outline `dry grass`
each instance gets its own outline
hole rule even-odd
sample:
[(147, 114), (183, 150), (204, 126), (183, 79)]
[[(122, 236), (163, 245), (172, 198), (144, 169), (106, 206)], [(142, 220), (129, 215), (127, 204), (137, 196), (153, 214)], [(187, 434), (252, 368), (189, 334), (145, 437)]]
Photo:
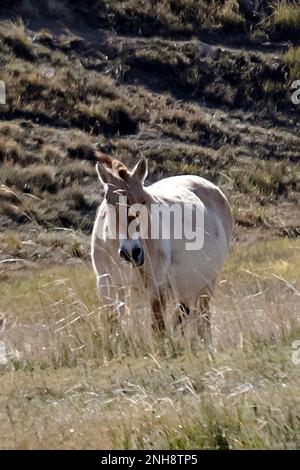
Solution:
[(226, 0), (223, 7), (221, 9), (219, 17), (222, 24), (224, 28), (231, 31), (234, 29), (241, 31), (246, 30), (246, 22), (245, 17), (241, 14), (239, 6), (239, 2), (236, 0)]
[(71, 141), (67, 148), (68, 156), (73, 159), (88, 160), (96, 161), (96, 156), (95, 149), (86, 138), (82, 137), (76, 137), (78, 138)]
[(19, 125), (8, 123), (1, 123), (0, 126), (0, 135), (1, 137), (10, 138), (14, 140), (17, 140), (21, 138), (22, 136), (22, 131)]
[[(41, 31), (41, 35), (29, 31), (18, 21), (12, 29), (28, 36), (34, 48), (35, 61), (26, 60), (6, 45), (0, 58), (7, 89), (7, 101), (2, 118), (7, 120), (0, 124), (0, 180), (14, 191), (23, 191), (43, 199), (43, 207), (39, 207), (35, 221), (48, 227), (62, 223), (75, 228), (84, 215), (89, 220), (83, 224), (89, 231), (96, 211), (90, 208), (83, 214), (81, 199), (65, 201), (63, 190), (77, 184), (87, 201), (100, 201), (101, 191), (92, 164), (81, 164), (80, 160), (94, 160), (94, 149), (101, 148), (132, 165), (138, 156), (144, 155), (150, 159), (150, 176), (153, 180), (172, 174), (187, 172), (204, 176), (216, 183), (224, 183), (230, 197), (247, 195), (247, 214), (255, 213), (258, 202), (274, 204), (280, 199), (297, 201), (296, 161), (299, 157), (299, 140), (296, 127), (295, 107), (289, 109), (290, 97), (286, 74), (283, 63), (270, 64), (266, 57), (242, 51), (205, 45), (195, 37), (188, 41), (178, 41), (164, 35), (158, 36), (157, 23), (179, 27), (196, 32), (197, 14), (212, 22), (211, 28), (217, 31), (223, 28), (220, 15), (243, 14), (244, 10), (233, 1), (217, 2), (213, 18), (207, 13), (212, 7), (211, 3), (188, 0), (166, 1), (159, 4), (160, 17), (153, 18), (153, 9), (148, 6), (143, 14), (143, 3), (135, 1), (107, 2), (108, 12), (114, 11), (114, 21), (121, 25), (122, 21), (131, 23), (136, 16), (149, 23), (148, 39), (140, 35), (125, 42), (117, 35), (110, 35), (105, 43), (96, 45), (88, 39), (67, 32), (63, 35)], [(296, 46), (285, 59), (295, 77), (297, 75)], [(246, 177), (244, 156), (251, 160), (251, 181)], [(11, 31), (6, 21), (0, 24), (0, 34), (2, 38)], [(8, 208), (0, 224), (7, 227), (10, 219)], [(69, 202), (74, 211), (71, 215), (67, 213)], [(281, 161), (272, 166), (269, 160)], [(233, 184), (227, 185), (228, 178), (233, 179)], [(13, 209), (11, 221), (16, 222)], [(285, 168), (286, 158), (291, 161)]]
[(32, 41), (29, 37), (26, 32), (25, 25), (21, 19), (16, 22), (11, 22), (6, 31), (4, 32), (3, 37), (5, 44), (11, 48), (17, 57), (24, 58), (22, 59), (33, 61), (35, 57), (34, 47)]
[[(56, 125), (60, 127), (72, 126), (94, 134), (113, 135), (117, 133), (124, 134), (136, 133), (138, 126), (137, 120), (138, 110), (132, 106), (128, 99), (119, 93), (113, 80), (100, 73), (86, 71), (77, 59), (71, 68), (68, 62), (61, 64), (54, 64), (44, 63), (40, 60), (33, 64), (8, 53), (5, 57), (6, 63), (5, 71), (2, 78), (5, 82), (7, 89), (7, 103), (6, 110), (15, 115), (19, 113), (41, 123)], [(49, 56), (51, 60), (52, 51)]]
[(0, 162), (11, 161), (18, 163), (21, 161), (22, 157), (22, 153), (21, 148), (19, 144), (13, 140), (3, 137), (0, 136)]
[(45, 191), (53, 192), (57, 191), (57, 187), (54, 168), (52, 166), (42, 165), (31, 165), (24, 168), (15, 165), (13, 166), (8, 166), (4, 169), (4, 173), (1, 179), (4, 177), (5, 183), (12, 187), (24, 192), (40, 195)]
[(282, 196), (283, 194), (288, 195), (296, 186), (298, 178), (298, 173), (296, 167), (294, 168), (281, 162), (259, 161), (253, 161), (253, 167), (249, 171), (245, 172), (246, 164), (238, 169), (236, 168), (231, 171), (237, 188), (242, 192), (251, 194), (251, 197), (257, 196), (258, 198), (263, 197), (273, 200)]
[(100, 306), (95, 293), (94, 276), (85, 265), (56, 268), (8, 279), (0, 284), (0, 310), (2, 314), (1, 340), (5, 341), (7, 356), (0, 375), (2, 416), (0, 430), (0, 447), (5, 448), (162, 448), (178, 449), (201, 448), (299, 448), (299, 403), (297, 391), (300, 383), (299, 368), (291, 362), (291, 342), (300, 337), (299, 311), (299, 243), (283, 239), (245, 249), (241, 246), (233, 250), (212, 306), (214, 334), (217, 351), (213, 358), (206, 354), (194, 332), (193, 318), (183, 337), (172, 330), (170, 309), (166, 339), (155, 338), (151, 331), (148, 307), (142, 306), (131, 309), (131, 315), (114, 322), (107, 317), (108, 306)]
[(44, 144), (41, 150), (41, 155), (43, 160), (48, 164), (52, 164), (53, 166), (58, 165), (61, 163), (64, 157), (63, 151), (57, 146), (56, 146), (49, 144)]
[(300, 47), (290, 47), (288, 51), (284, 54), (283, 59), (289, 70), (290, 79), (292, 80), (296, 80), (300, 78)]
[(164, 34), (184, 33), (187, 34), (193, 31), (227, 29), (231, 27), (236, 31), (243, 31), (245, 28), (245, 19), (239, 7), (239, 3), (235, 0), (227, 0), (224, 2), (217, 0), (213, 1), (193, 0), (164, 0), (156, 4), (154, 9), (151, 3), (146, 4), (137, 0), (125, 0), (117, 2), (110, 0), (107, 4), (114, 14), (113, 22), (118, 29), (122, 27), (121, 23), (121, 19), (131, 23), (133, 19), (139, 20), (142, 31), (147, 34), (147, 26), (156, 27), (159, 33)]
[[(232, 35), (239, 34), (244, 34), (258, 37), (258, 33), (265, 39), (270, 32), (269, 26), (272, 25), (272, 34), (281, 37), (291, 38), (299, 29), (299, 8), (297, 0), (267, 0), (263, 2), (254, 2), (250, 0), (166, 0), (146, 2), (139, 0), (96, 0), (85, 5), (78, 1), (74, 2), (74, 6), (70, 9), (70, 2), (66, 0), (59, 2), (50, 1), (45, 5), (36, 4), (29, 8), (28, 2), (20, 0), (17, 6), (10, 2), (9, 11), (16, 11), (16, 15), (24, 15), (24, 18), (32, 17), (34, 18), (45, 15), (51, 20), (56, 20), (59, 16), (64, 21), (73, 17), (75, 10), (83, 22), (90, 27), (96, 27), (101, 22), (102, 27), (109, 29), (113, 28), (120, 34), (124, 34), (130, 29), (131, 33), (146, 36), (159, 35), (168, 37), (180, 34), (186, 37), (190, 37), (194, 34), (212, 32), (216, 34), (230, 31)], [(21, 52), (31, 57), (31, 46), (24, 29), (24, 25), (20, 19), (13, 35), (13, 44), (21, 42)], [(48, 47), (54, 47), (53, 35), (47, 30), (43, 30), (35, 36), (35, 40)], [(62, 46), (68, 47), (68, 40), (62, 42)]]
[[(163, 0), (152, 7), (152, 2), (99, 0), (95, 5), (73, 2), (89, 27), (107, 27), (108, 41), (97, 46), (88, 39), (46, 32), (30, 33), (21, 22), (0, 25), (0, 60), (7, 89), (7, 105), (2, 109), (0, 131), (0, 337), (7, 351), (0, 365), (0, 448), (294, 448), (299, 447), (299, 367), (291, 363), (291, 342), (299, 337), (299, 241), (280, 238), (251, 245), (258, 235), (269, 238), (275, 233), (299, 234), (297, 162), (300, 154), (296, 112), (290, 109), (287, 80), (298, 77), (298, 49), (294, 46), (283, 58), (228, 48), (205, 47), (196, 37), (211, 30), (216, 41), (226, 42), (225, 30), (248, 40), (257, 22), (268, 39), (296, 39), (298, 15), (278, 9), (268, 22), (263, 5), (252, 17), (244, 2), (228, 1)], [(141, 303), (115, 322), (96, 296), (94, 275), (84, 261), (89, 257), (89, 235), (102, 194), (91, 160), (97, 147), (132, 165), (140, 154), (149, 157), (150, 182), (171, 174), (196, 173), (218, 183), (230, 198), (238, 222), (235, 236), (248, 242), (233, 249), (212, 305), (214, 337), (218, 352), (209, 357), (195, 333), (196, 319), (191, 318), (184, 336), (173, 330), (171, 306), (168, 311), (166, 338), (156, 338), (151, 331), (149, 307)], [(286, 78), (283, 63), (289, 67), (290, 77)], [(130, 30), (135, 39), (122, 37)], [(5, 4), (13, 9), (13, 0)], [(114, 27), (118, 34), (109, 34)]]
[(275, 26), (279, 28), (284, 30), (288, 30), (292, 33), (300, 33), (300, 7), (297, 1), (291, 0), (293, 1), (282, 0), (278, 0), (274, 8), (273, 17), (273, 22)]
[(7, 201), (15, 203), (20, 201), (20, 199), (17, 194), (4, 184), (1, 184), (0, 187), (0, 201)]

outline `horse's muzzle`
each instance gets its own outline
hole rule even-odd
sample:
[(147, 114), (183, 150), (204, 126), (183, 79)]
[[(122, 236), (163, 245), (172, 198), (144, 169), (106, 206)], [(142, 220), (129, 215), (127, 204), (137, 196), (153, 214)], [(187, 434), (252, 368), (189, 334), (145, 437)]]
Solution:
[(137, 246), (133, 248), (131, 252), (128, 251), (124, 248), (120, 248), (118, 252), (119, 256), (124, 260), (129, 263), (133, 264), (135, 266), (139, 266), (143, 265), (144, 261), (144, 252), (142, 247)]

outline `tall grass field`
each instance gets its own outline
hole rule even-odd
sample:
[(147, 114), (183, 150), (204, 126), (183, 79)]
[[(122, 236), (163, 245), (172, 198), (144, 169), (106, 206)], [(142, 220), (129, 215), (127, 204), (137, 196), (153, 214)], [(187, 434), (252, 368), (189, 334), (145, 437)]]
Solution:
[(132, 307), (121, 319), (111, 318), (108, 308), (97, 298), (94, 275), (86, 263), (22, 272), (0, 282), (1, 337), (2, 353), (0, 382), (1, 394), (0, 447), (16, 449), (84, 448), (153, 449), (268, 449), (273, 448), (294, 449), (300, 446), (300, 364), (296, 365), (293, 342), (300, 339), (300, 288), (299, 284), (300, 246), (298, 242), (283, 239), (259, 243), (248, 247), (234, 247), (224, 270), (217, 293), (212, 305), (214, 339), (217, 351), (212, 355), (205, 350), (198, 337), (193, 334), (193, 318), (186, 324), (184, 333), (172, 330), (172, 310), (168, 312), (167, 332), (165, 338), (158, 338), (152, 333), (149, 306)]

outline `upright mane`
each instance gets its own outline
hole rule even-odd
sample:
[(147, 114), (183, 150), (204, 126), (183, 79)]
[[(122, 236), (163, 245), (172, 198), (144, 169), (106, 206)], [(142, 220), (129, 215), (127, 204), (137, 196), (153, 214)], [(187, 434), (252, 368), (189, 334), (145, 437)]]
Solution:
[(114, 176), (123, 180), (126, 180), (129, 175), (129, 170), (127, 166), (122, 162), (121, 161), (106, 154), (102, 153), (97, 153), (96, 156), (97, 161), (103, 164), (108, 167), (113, 175)]

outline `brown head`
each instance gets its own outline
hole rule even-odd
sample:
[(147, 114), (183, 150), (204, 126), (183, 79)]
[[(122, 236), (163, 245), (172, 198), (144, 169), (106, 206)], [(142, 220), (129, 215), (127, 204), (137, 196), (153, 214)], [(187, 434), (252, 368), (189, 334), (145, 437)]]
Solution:
[(118, 239), (119, 243), (119, 256), (126, 261), (138, 266), (144, 264), (144, 250), (143, 241), (141, 235), (141, 219), (145, 220), (148, 216), (147, 205), (151, 204), (151, 199), (144, 188), (144, 181), (147, 175), (147, 162), (143, 157), (138, 161), (134, 168), (130, 170), (125, 164), (118, 160), (107, 155), (102, 154), (97, 156), (98, 161), (96, 168), (99, 178), (105, 188), (105, 198), (108, 205), (108, 224), (111, 224), (111, 235)]

